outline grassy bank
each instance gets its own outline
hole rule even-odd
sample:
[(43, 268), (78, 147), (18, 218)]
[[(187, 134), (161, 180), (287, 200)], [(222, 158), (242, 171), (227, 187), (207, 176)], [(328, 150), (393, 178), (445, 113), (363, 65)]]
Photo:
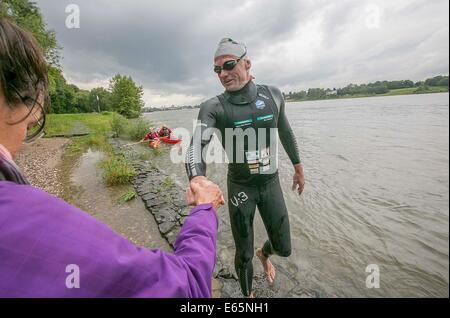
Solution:
[[(382, 94), (360, 94), (340, 96), (329, 96), (323, 99), (313, 99), (316, 100), (323, 100), (344, 99), (362, 98), (369, 97), (389, 96), (410, 95), (427, 94), (434, 93), (438, 93), (449, 92), (448, 87), (444, 86), (440, 86), (434, 87), (431, 86), (427, 87), (416, 87), (397, 89), (390, 90), (389, 92)], [(312, 99), (291, 99), (286, 102), (295, 102), (312, 101)]]
[(423, 88), (423, 89), (415, 87), (391, 90), (390, 92), (380, 95), (382, 96), (388, 96), (403, 95), (418, 94), (437, 93), (448, 92), (448, 87), (433, 87), (429, 86), (431, 87)]
[[(56, 135), (60, 135), (69, 134), (81, 130), (89, 132), (88, 135), (77, 137), (70, 137), (71, 143), (65, 150), (62, 160), (61, 175), (61, 179), (64, 186), (63, 192), (64, 199), (71, 203), (76, 204), (76, 197), (72, 194), (78, 190), (73, 187), (71, 181), (71, 177), (74, 167), (74, 163), (78, 162), (80, 157), (89, 149), (101, 151), (105, 154), (105, 158), (99, 166), (101, 167), (105, 184), (109, 186), (124, 185), (130, 184), (131, 179), (135, 176), (136, 173), (130, 162), (127, 161), (122, 154), (113, 151), (112, 147), (108, 142), (108, 134), (114, 134), (119, 135), (113, 130), (118, 129), (121, 131), (120, 137), (131, 141), (142, 138), (143, 134), (148, 128), (149, 124), (141, 119), (129, 120), (122, 117), (114, 113), (104, 113), (100, 114), (49, 114), (46, 126), (46, 137), (49, 138)], [(125, 202), (134, 197), (132, 187), (122, 196)], [(117, 129), (117, 118), (120, 118), (120, 127)]]
[(51, 114), (47, 115), (46, 132), (46, 136), (49, 137), (62, 134), (67, 133), (76, 128), (77, 124), (81, 123), (87, 127), (93, 134), (105, 134), (111, 130), (112, 113), (97, 114), (91, 113), (85, 114)]

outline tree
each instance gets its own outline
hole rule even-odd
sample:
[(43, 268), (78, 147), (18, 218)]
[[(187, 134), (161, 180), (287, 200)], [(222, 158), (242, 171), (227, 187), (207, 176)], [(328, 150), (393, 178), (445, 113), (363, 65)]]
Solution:
[(324, 89), (318, 88), (311, 88), (308, 90), (307, 97), (310, 100), (315, 100), (322, 99), (326, 98), (326, 92)]
[[(112, 110), (111, 99), (111, 93), (103, 87), (98, 87), (100, 88), (95, 88), (90, 91), (89, 96), (89, 102), (92, 106), (93, 104), (93, 109), (96, 111), (100, 110), (101, 111), (110, 111)], [(98, 101), (97, 99), (98, 96)]]
[(425, 80), (425, 85), (430, 86), (447, 86), (448, 88), (448, 76), (435, 76), (437, 77), (430, 78)]
[(380, 85), (374, 86), (373, 88), (373, 92), (376, 94), (384, 94), (389, 92), (389, 90), (387, 86), (388, 85), (382, 84)]
[(48, 111), (55, 113), (65, 113), (69, 112), (70, 105), (72, 105), (74, 98), (74, 94), (69, 88), (64, 77), (59, 69), (50, 66), (49, 71), (49, 91), (51, 102), (51, 109)]
[(36, 39), (44, 51), (48, 63), (51, 65), (59, 68), (59, 62), (60, 58), (59, 53), (60, 48), (57, 43), (55, 31), (51, 30), (46, 30), (46, 23), (45, 23), (40, 10), (34, 2), (27, 0), (0, 0), (0, 18), (6, 18), (14, 22), (21, 27), (33, 34)]
[(61, 70), (50, 66), (49, 71), (49, 93), (51, 101), (51, 109), (48, 111), (55, 113), (69, 113), (90, 112), (95, 111), (94, 104), (89, 101), (89, 91), (79, 89), (76, 85), (68, 84), (62, 74)]
[(89, 96), (90, 92), (86, 90), (78, 90), (75, 94), (75, 103), (73, 109), (77, 111), (75, 112), (80, 112), (84, 113), (89, 112), (93, 112), (95, 111), (94, 104), (90, 103)]
[(132, 118), (139, 117), (142, 108), (145, 104), (142, 98), (143, 96), (143, 86), (137, 86), (130, 76), (126, 77), (119, 74), (110, 80), (111, 100), (112, 109), (122, 115), (128, 118)]
[(444, 77), (437, 82), (437, 86), (444, 86), (448, 87), (449, 85), (449, 78), (450, 77), (446, 76)]

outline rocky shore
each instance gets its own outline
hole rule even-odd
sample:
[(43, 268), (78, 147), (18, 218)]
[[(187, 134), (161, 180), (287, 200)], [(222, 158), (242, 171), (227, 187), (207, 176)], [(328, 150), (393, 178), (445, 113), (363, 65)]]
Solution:
[[(177, 236), (186, 218), (190, 213), (191, 207), (186, 204), (185, 199), (185, 189), (175, 182), (171, 180), (169, 175), (159, 169), (148, 161), (139, 159), (139, 151), (131, 147), (121, 148), (126, 142), (116, 138), (110, 138), (109, 143), (113, 146), (114, 150), (117, 155), (122, 155), (133, 164), (137, 174), (132, 183), (138, 196), (142, 199), (147, 209), (153, 216), (158, 225), (160, 234), (165, 238), (168, 243), (173, 248)], [(225, 266), (218, 255), (215, 266), (213, 288), (215, 297), (240, 297), (238, 293), (237, 277)]]
[[(109, 141), (117, 155), (122, 155), (133, 164), (137, 174), (132, 183), (138, 196), (142, 199), (147, 209), (153, 216), (158, 224), (159, 231), (172, 248), (176, 237), (191, 209), (185, 202), (185, 189), (179, 184), (171, 179), (170, 175), (160, 169), (149, 161), (140, 159), (139, 154), (142, 150), (142, 146), (122, 147), (127, 141), (110, 137)], [(229, 224), (224, 217), (219, 214), (219, 230), (217, 244), (216, 266), (214, 272), (213, 288), (215, 297), (236, 298), (243, 298), (234, 268), (234, 245)], [(302, 297), (309, 298), (322, 296), (312, 291), (304, 290), (301, 285), (289, 271), (276, 264), (277, 276), (275, 284), (269, 285), (258, 259), (254, 257), (254, 277), (253, 288), (256, 297), (272, 298), (277, 297)]]
[[(115, 193), (103, 185), (95, 160), (90, 161), (85, 158), (89, 153), (82, 156), (79, 163), (71, 163), (75, 168), (71, 180), (80, 190), (76, 202), (89, 213), (109, 225), (116, 231), (129, 238), (137, 244), (151, 248), (162, 247), (165, 251), (173, 248), (176, 237), (191, 209), (185, 202), (185, 189), (169, 171), (164, 171), (149, 160), (145, 160), (141, 154), (151, 150), (138, 145), (130, 147), (121, 147), (128, 142), (117, 138), (109, 138), (108, 142), (112, 145), (115, 153), (123, 156), (133, 164), (137, 174), (131, 183), (140, 199), (131, 205), (118, 205)], [(64, 187), (60, 178), (61, 163), (65, 149), (70, 143), (70, 139), (64, 138), (41, 139), (36, 144), (25, 146), (15, 159), (33, 185), (59, 197), (63, 197)], [(213, 282), (213, 297), (238, 298), (242, 297), (234, 268), (234, 245), (227, 217), (226, 206), (219, 211), (219, 231), (217, 241), (217, 254)], [(258, 259), (254, 257), (254, 278), (253, 287), (256, 297), (322, 297), (325, 296), (303, 289), (291, 272), (279, 265), (277, 259), (274, 264), (277, 271), (276, 284), (268, 285)], [(90, 195), (91, 192), (98, 194), (101, 189), (102, 195)], [(159, 158), (165, 161), (163, 153)], [(85, 171), (82, 176), (78, 170)]]

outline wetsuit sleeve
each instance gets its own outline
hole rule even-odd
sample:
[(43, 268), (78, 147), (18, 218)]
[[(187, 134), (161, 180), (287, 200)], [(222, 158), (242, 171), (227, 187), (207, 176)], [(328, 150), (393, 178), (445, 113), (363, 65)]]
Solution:
[(295, 136), (290, 125), (287, 117), (285, 111), (285, 102), (282, 94), (280, 90), (274, 87), (268, 87), (277, 105), (279, 110), (278, 125), (278, 131), (281, 142), (293, 165), (301, 163), (298, 147), (297, 141)]
[(197, 176), (206, 176), (206, 164), (202, 155), (204, 149), (212, 139), (213, 134), (204, 132), (208, 129), (212, 129), (217, 128), (218, 112), (219, 102), (217, 98), (212, 99), (207, 101), (201, 105), (198, 117), (198, 122), (193, 135), (187, 154), (185, 167), (189, 180), (190, 180)]

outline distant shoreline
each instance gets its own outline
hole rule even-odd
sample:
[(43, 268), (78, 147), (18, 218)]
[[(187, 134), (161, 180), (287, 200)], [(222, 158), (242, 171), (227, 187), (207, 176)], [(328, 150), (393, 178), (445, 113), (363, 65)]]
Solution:
[[(449, 93), (448, 87), (430, 87), (430, 91), (416, 92), (417, 87), (413, 88), (409, 88), (395, 89), (383, 94), (366, 94), (338, 96), (330, 96), (326, 98), (318, 99), (285, 99), (286, 103), (313, 101), (333, 100), (350, 99), (376, 97), (396, 96), (417, 95), (429, 94), (442, 93)], [(148, 108), (144, 111), (140, 112), (143, 114), (155, 112), (166, 111), (173, 111), (191, 109), (197, 109), (201, 106), (197, 105), (195, 106), (177, 106), (162, 108)]]
[(449, 93), (448, 87), (433, 87), (431, 91), (418, 92), (414, 92), (411, 88), (391, 90), (390, 92), (383, 94), (351, 95), (339, 96), (337, 97), (331, 96), (327, 98), (317, 99), (287, 99), (285, 100), (287, 103), (296, 102), (317, 101), (328, 100), (353, 99), (358, 98), (379, 97), (394, 96), (417, 95), (429, 94), (442, 93)]

